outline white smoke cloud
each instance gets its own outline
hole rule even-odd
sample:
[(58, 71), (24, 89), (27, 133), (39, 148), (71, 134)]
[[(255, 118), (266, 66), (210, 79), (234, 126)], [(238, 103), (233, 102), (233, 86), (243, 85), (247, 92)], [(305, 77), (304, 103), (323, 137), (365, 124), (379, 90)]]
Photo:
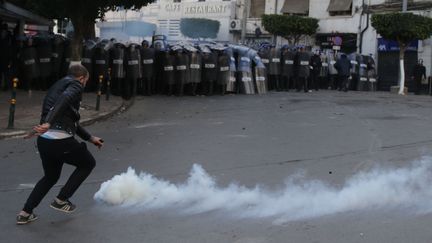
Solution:
[(152, 176), (146, 173), (137, 174), (134, 169), (130, 168), (126, 172), (116, 176), (102, 184), (99, 190), (93, 197), (97, 200), (111, 205), (136, 206), (146, 209), (153, 209), (170, 207), (187, 213), (194, 214), (216, 210), (226, 212), (233, 216), (250, 218), (275, 217), (279, 220), (286, 221), (351, 211), (382, 208), (382, 209), (409, 208), (423, 213), (432, 212), (432, 157), (425, 157), (406, 168), (388, 169), (378, 168), (365, 172), (361, 172), (348, 179), (344, 185), (339, 188), (318, 180), (306, 180), (300, 175), (295, 175), (288, 178), (282, 188), (271, 190), (267, 190), (258, 185), (251, 188), (232, 183), (225, 187), (218, 186), (213, 178), (199, 165), (195, 164), (191, 170), (190, 175), (185, 183), (175, 184)]

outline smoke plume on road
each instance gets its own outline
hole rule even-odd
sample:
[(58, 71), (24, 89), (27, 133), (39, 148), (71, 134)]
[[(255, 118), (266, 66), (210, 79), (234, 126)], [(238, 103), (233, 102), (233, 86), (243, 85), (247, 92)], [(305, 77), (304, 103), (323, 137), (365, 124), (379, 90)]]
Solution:
[(225, 187), (218, 186), (214, 178), (209, 175), (200, 165), (193, 165), (188, 179), (183, 183), (176, 184), (155, 177), (146, 173), (137, 174), (135, 170), (130, 167), (126, 172), (116, 176), (102, 184), (99, 190), (93, 197), (97, 200), (112, 205), (135, 206), (145, 209), (172, 208), (180, 212), (194, 214), (211, 211), (220, 211), (236, 217), (256, 218), (267, 217), (275, 217), (281, 220), (286, 221), (320, 216), (350, 211), (373, 209), (394, 209), (403, 208), (425, 213), (432, 211), (432, 158), (425, 157), (407, 167), (390, 169), (377, 168), (369, 171), (361, 172), (347, 179), (343, 186), (333, 186), (318, 180), (308, 180), (298, 175), (290, 176), (280, 188), (270, 190), (258, 185), (254, 187), (247, 187), (232, 183)]

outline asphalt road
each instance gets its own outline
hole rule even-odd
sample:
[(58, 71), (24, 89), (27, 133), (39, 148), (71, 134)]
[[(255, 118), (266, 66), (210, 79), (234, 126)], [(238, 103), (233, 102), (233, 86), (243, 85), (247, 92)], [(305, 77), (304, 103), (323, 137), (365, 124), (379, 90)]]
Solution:
[[(261, 210), (276, 208), (286, 209), (267, 217), (257, 215), (244, 217), (239, 216), (245, 208), (239, 207), (230, 212), (221, 207), (196, 213), (185, 213), (184, 205), (175, 203), (154, 210), (143, 206), (113, 206), (95, 201), (93, 196), (102, 183), (123, 172), (130, 166), (172, 183), (186, 182), (193, 164), (200, 164), (216, 181), (218, 188), (226, 188), (232, 181), (249, 189), (259, 185), (268, 189), (277, 199), (287, 179), (301, 172), (303, 176), (299, 184), (318, 181), (336, 190), (345, 188), (347, 180), (358, 173), (379, 167), (391, 170), (413, 167), (413, 161), (429, 155), (432, 144), (431, 128), (432, 120), (432, 98), (428, 96), (399, 96), (386, 93), (373, 93), (320, 91), (311, 93), (273, 93), (263, 96), (163, 97), (139, 97), (130, 110), (109, 120), (92, 125), (88, 129), (105, 140), (105, 146), (101, 151), (91, 148), (97, 160), (97, 167), (71, 200), (79, 206), (76, 212), (68, 216), (47, 207), (73, 168), (66, 166), (58, 186), (54, 188), (35, 211), (40, 218), (28, 225), (15, 226), (15, 215), (21, 208), (32, 187), (42, 175), (41, 165), (33, 140), (12, 139), (0, 141), (0, 242), (238, 242), (327, 242), (331, 243), (370, 242), (405, 242), (431, 243), (432, 203), (429, 197), (413, 197), (411, 203), (394, 206), (382, 190), (383, 204), (377, 195), (362, 204), (354, 199), (343, 204), (348, 210), (332, 204), (333, 197), (316, 197), (323, 200), (310, 203), (321, 191), (308, 192), (307, 188), (292, 196), (288, 195), (277, 203), (263, 204)], [(290, 203), (303, 200), (305, 207), (290, 208)], [(369, 195), (367, 185), (353, 194)], [(305, 212), (304, 216), (290, 217), (297, 212)], [(337, 208), (326, 213), (325, 206)], [(225, 200), (228, 209), (231, 200)], [(390, 193), (403, 195), (402, 191)], [(374, 175), (380, 179), (381, 173)]]

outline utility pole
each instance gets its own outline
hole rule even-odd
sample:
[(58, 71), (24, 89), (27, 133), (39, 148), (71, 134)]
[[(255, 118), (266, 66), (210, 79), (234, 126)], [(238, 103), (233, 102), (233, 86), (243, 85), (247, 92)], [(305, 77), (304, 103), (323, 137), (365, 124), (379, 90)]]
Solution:
[[(275, 1), (274, 10), (274, 14), (277, 14), (278, 4), (278, 0), (273, 0)], [(277, 43), (277, 36), (275, 33), (273, 36), (273, 44), (276, 45)]]
[(403, 0), (402, 8), (402, 12), (407, 12), (407, 10), (408, 0)]
[(246, 31), (247, 25), (247, 20), (249, 11), (250, 1), (251, 0), (244, 0), (243, 7), (242, 22), (241, 37), (241, 41), (243, 45), (245, 42)]

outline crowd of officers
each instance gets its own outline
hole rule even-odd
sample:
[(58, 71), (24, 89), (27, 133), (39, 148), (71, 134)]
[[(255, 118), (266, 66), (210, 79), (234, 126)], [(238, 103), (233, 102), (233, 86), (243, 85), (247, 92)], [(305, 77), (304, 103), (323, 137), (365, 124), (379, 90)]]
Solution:
[(326, 89), (336, 89), (346, 91), (350, 90), (369, 91), (376, 91), (376, 71), (374, 59), (370, 56), (361, 55), (354, 53), (349, 55), (331, 50), (321, 51), (322, 50), (307, 51), (305, 47), (291, 48), (285, 45), (280, 49), (273, 45), (261, 47), (258, 53), (268, 72), (268, 86), (269, 90), (285, 91), (292, 89), (299, 91), (310, 92), (313, 90)]
[(31, 37), (20, 35), (13, 33), (8, 30), (7, 24), (3, 24), (0, 30), (0, 46), (1, 50), (0, 61), (0, 83), (3, 90), (11, 89), (12, 85), (12, 78), (19, 78), (18, 87), (29, 91), (34, 90), (45, 90), (51, 86), (53, 82), (66, 75), (66, 73), (70, 65), (71, 55), (70, 41), (62, 36), (58, 35), (38, 35)]
[[(140, 45), (135, 43), (125, 44), (112, 40), (99, 42), (87, 41), (84, 45), (82, 56), (82, 64), (96, 77), (109, 76), (110, 82), (110, 89), (113, 94), (117, 94), (127, 99), (137, 94), (142, 95), (162, 94), (173, 95), (211, 95), (217, 92), (224, 95), (230, 78), (230, 57), (225, 48), (217, 48), (211, 49), (206, 45), (197, 46), (187, 45), (175, 45), (165, 48), (161, 45), (151, 45), (146, 39)], [(96, 82), (91, 82), (88, 89), (93, 89)]]
[[(171, 95), (203, 95), (224, 94), (228, 92), (250, 94), (262, 94), (268, 91), (287, 91), (291, 89), (307, 92), (324, 88), (344, 90), (374, 90), (376, 82), (375, 65), (372, 57), (355, 54), (347, 55), (330, 51), (324, 52), (319, 51), (309, 52), (304, 47), (292, 48), (286, 46), (279, 48), (273, 45), (263, 45), (257, 50), (239, 45), (208, 43), (204, 44), (180, 43), (170, 46), (158, 42), (150, 44), (147, 40), (140, 44), (132, 43), (124, 44), (113, 40), (87, 41), (83, 44), (81, 62), (89, 71), (91, 76), (86, 88), (87, 91), (96, 91), (100, 85), (103, 92), (109, 92), (127, 99), (137, 94), (142, 95), (164, 94)], [(1, 46), (8, 55), (1, 55), (1, 76), (4, 88), (9, 88), (12, 75), (20, 79), (19, 87), (30, 91), (35, 89), (46, 90), (55, 81), (65, 75), (71, 61), (70, 40), (59, 35), (34, 36), (30, 38), (14, 38), (7, 30), (2, 28), (1, 35)]]
[(126, 45), (112, 40), (107, 40), (96, 43), (89, 40), (84, 46), (82, 56), (82, 64), (88, 68), (95, 78), (90, 84), (89, 89), (95, 89), (97, 77), (110, 75), (112, 93), (121, 95), (127, 99), (136, 94), (147, 95), (157, 94), (178, 95), (203, 95), (224, 94), (228, 92), (250, 94), (262, 94), (268, 91), (287, 91), (291, 89), (308, 92), (312, 90), (327, 89), (372, 91), (376, 89), (376, 80), (375, 63), (372, 57), (364, 56), (354, 53), (348, 55), (331, 51), (324, 52), (318, 51), (311, 52), (302, 47), (295, 49), (285, 46), (281, 48), (271, 45), (263, 45), (257, 50), (240, 45), (178, 43), (170, 46), (144, 41), (140, 45), (132, 43)]

